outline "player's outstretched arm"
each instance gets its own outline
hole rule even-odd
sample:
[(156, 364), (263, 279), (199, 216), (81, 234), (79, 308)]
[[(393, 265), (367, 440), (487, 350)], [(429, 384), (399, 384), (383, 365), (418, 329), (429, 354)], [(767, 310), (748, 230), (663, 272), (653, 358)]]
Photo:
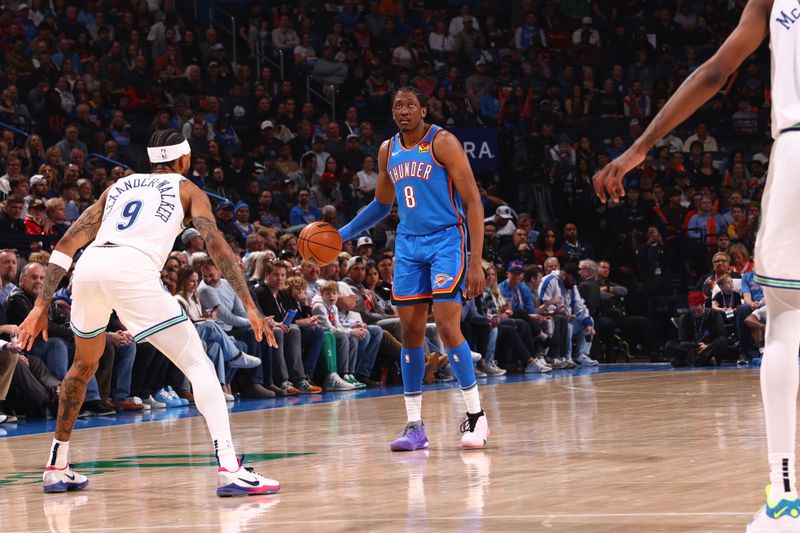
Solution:
[(188, 212), (194, 226), (205, 241), (209, 254), (244, 306), (258, 342), (265, 336), (269, 345), (274, 348), (278, 347), (268, 320), (263, 315), (253, 301), (243, 273), (239, 265), (238, 257), (234, 254), (224, 237), (217, 227), (216, 222), (213, 216), (210, 202), (206, 194), (191, 182), (183, 181), (181, 185), (181, 194), (183, 205), (189, 205)]
[(339, 230), (343, 241), (350, 240), (379, 222), (388, 215), (394, 202), (394, 189), (389, 179), (387, 165), (389, 140), (382, 142), (378, 155), (378, 177), (376, 187), (375, 198), (347, 224)]
[(672, 96), (643, 133), (628, 150), (597, 173), (593, 178), (595, 191), (602, 202), (606, 202), (609, 196), (612, 201), (617, 201), (624, 193), (622, 182), (624, 175), (641, 163), (653, 145), (685, 120), (710, 98), (719, 91), (730, 75), (737, 69), (746, 58), (758, 48), (768, 32), (769, 27), (768, 22), (773, 0), (750, 0), (744, 9), (738, 25), (714, 55), (690, 75)]
[(470, 247), (470, 255), (466, 279), (466, 289), (468, 297), (475, 297), (483, 292), (485, 281), (485, 277), (481, 266), (484, 235), (484, 212), (476, 182), (467, 156), (457, 138), (445, 130), (441, 130), (434, 138), (433, 148), (436, 159), (446, 167), (449, 175), (462, 199), (466, 213)]
[(30, 313), (18, 328), (19, 344), (26, 350), (30, 350), (40, 332), (47, 341), (48, 313), (52, 298), (62, 279), (70, 269), (73, 257), (76, 252), (90, 243), (95, 239), (101, 224), (107, 196), (106, 190), (97, 202), (87, 208), (67, 230), (55, 246), (46, 270), (43, 287)]

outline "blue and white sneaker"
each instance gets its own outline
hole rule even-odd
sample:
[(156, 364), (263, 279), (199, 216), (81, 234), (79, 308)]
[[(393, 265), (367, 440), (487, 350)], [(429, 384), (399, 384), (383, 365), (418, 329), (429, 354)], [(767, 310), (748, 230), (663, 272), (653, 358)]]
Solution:
[(64, 492), (84, 489), (89, 483), (88, 478), (74, 471), (70, 464), (62, 469), (59, 469), (54, 466), (47, 466), (44, 471), (43, 476), (43, 489), (45, 493), (60, 493)]
[(793, 533), (800, 532), (800, 499), (796, 498), (791, 500), (781, 499), (773, 502), (770, 496), (771, 483), (766, 489), (766, 503), (764, 507), (758, 511), (751, 522), (747, 525), (747, 533)]
[(250, 467), (244, 467), (240, 461), (239, 468), (235, 471), (230, 471), (222, 467), (218, 467), (218, 478), (217, 495), (221, 497), (236, 496), (242, 496), (277, 493), (280, 489), (280, 483), (276, 480), (265, 477), (257, 473)]
[(428, 448), (429, 444), (425, 431), (425, 427), (423, 421), (407, 423), (403, 430), (403, 434), (392, 442), (390, 446), (391, 451), (411, 451)]
[(183, 404), (178, 397), (174, 397), (166, 390), (162, 388), (156, 392), (153, 396), (156, 401), (165, 404), (167, 408), (181, 407)]
[(170, 394), (172, 398), (177, 400), (179, 401), (181, 406), (188, 406), (190, 403), (188, 399), (182, 398), (173, 390), (171, 386), (167, 386), (166, 391)]

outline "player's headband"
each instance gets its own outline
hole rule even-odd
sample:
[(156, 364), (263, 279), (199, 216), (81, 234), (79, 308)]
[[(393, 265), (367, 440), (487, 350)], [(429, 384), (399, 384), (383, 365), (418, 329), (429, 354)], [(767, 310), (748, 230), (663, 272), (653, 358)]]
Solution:
[(156, 147), (148, 147), (147, 150), (150, 162), (154, 164), (167, 162), (176, 160), (182, 156), (191, 153), (190, 145), (186, 139), (182, 143), (175, 145)]

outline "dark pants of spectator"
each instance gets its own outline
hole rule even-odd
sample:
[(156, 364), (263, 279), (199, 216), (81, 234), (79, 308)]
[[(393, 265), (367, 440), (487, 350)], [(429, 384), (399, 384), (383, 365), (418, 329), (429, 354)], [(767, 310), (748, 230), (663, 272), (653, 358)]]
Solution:
[(99, 361), (98, 368), (95, 374), (97, 381), (101, 400), (102, 399), (107, 399), (111, 397), (112, 380), (115, 357), (115, 349), (111, 344), (107, 343), (103, 353)]
[(383, 369), (389, 367), (394, 367), (399, 364), (401, 354), (402, 346), (401, 342), (394, 337), (390, 332), (386, 331), (382, 337), (380, 346), (378, 351), (378, 355), (371, 375), (366, 377), (379, 380)]
[(251, 327), (240, 327), (231, 329), (228, 333), (236, 339), (245, 342), (248, 354), (258, 357), (262, 360), (262, 364), (254, 368), (237, 372), (237, 378), (242, 379), (246, 382), (268, 386), (273, 384), (272, 366), (273, 350), (267, 344), (265, 339), (259, 343), (256, 339), (254, 332)]
[(323, 343), (324, 335), (324, 330), (319, 327), (300, 327), (304, 371), (306, 377), (313, 376), (319, 360)]
[(522, 323), (527, 330), (529, 335), (530, 330), (524, 320), (509, 319), (501, 322), (498, 327), (497, 339), (495, 349), (495, 360), (502, 366), (506, 368), (513, 368), (520, 365), (525, 366), (528, 357), (534, 355), (529, 349), (520, 332), (517, 322)]
[(753, 311), (752, 307), (746, 303), (742, 303), (736, 310), (734, 315), (737, 338), (739, 342), (738, 347), (739, 355), (744, 357), (745, 359), (749, 359), (753, 346), (752, 340), (749, 329), (745, 323), (745, 320)]
[(665, 354), (671, 360), (671, 364), (676, 367), (689, 366), (707, 366), (711, 364), (711, 359), (715, 358), (717, 364), (719, 364), (728, 347), (728, 343), (726, 338), (720, 337), (708, 343), (708, 347), (703, 353), (698, 353), (694, 350), (689, 350), (682, 347), (680, 343), (675, 341), (668, 341), (665, 346)]
[(58, 399), (55, 393), (56, 389), (60, 384), (59, 380), (49, 372), (46, 365), (40, 358), (30, 357), (28, 366), (21, 360), (17, 360), (8, 397), (8, 403), (15, 412), (27, 414), (31, 416), (45, 416), (47, 407), (55, 407), (52, 403)]
[(490, 327), (489, 324), (475, 324), (468, 321), (461, 321), (461, 331), (470, 346), (472, 350), (485, 355), (487, 351)]
[(150, 343), (143, 342), (137, 344), (137, 349), (132, 371), (131, 384), (131, 395), (140, 397), (144, 399), (165, 386), (167, 373), (170, 365), (170, 361), (154, 347)]

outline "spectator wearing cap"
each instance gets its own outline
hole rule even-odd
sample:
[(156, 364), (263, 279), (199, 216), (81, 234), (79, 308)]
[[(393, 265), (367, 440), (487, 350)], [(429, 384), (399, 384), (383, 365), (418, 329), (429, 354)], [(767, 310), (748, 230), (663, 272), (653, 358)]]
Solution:
[[(24, 219), (25, 228), (27, 235), (36, 236), (53, 235), (53, 222), (45, 216), (45, 203), (40, 199), (33, 200), (28, 209), (28, 213)], [(31, 250), (36, 251), (43, 247), (43, 243), (39, 241), (31, 243)], [(46, 246), (49, 247), (49, 242)]]
[(238, 230), (234, 225), (234, 210), (235, 204), (229, 200), (223, 200), (216, 205), (215, 212), (215, 216), (218, 227), (226, 236), (236, 237), (238, 242)]
[(601, 45), (600, 35), (598, 31), (592, 27), (593, 21), (591, 17), (586, 16), (581, 19), (581, 27), (573, 32), (572, 39), (573, 44), (576, 45), (580, 43), (582, 33), (587, 32), (589, 33), (589, 38), (588, 43), (593, 46), (598, 47)]
[(264, 160), (269, 162), (277, 159), (285, 143), (279, 139), (275, 137), (275, 128), (272, 120), (265, 120), (260, 123), (261, 141), (264, 146)]
[(676, 367), (689, 366), (696, 366), (719, 365), (728, 345), (724, 322), (722, 313), (717, 312), (706, 306), (706, 295), (698, 291), (692, 291), (688, 297), (689, 310), (678, 318), (678, 341), (668, 341), (665, 346), (665, 353), (671, 360), (671, 364)]
[(310, 204), (310, 190), (306, 187), (299, 187), (297, 193), (297, 203), (290, 212), (290, 225), (293, 227), (298, 227), (321, 219), (322, 215), (320, 209)]
[(319, 183), (310, 188), (310, 204), (315, 207), (321, 208), (326, 205), (341, 206), (343, 201), (342, 192), (334, 174), (330, 172), (323, 172), (319, 179)]
[[(583, 366), (594, 366), (598, 363), (589, 357), (594, 333), (594, 322), (578, 289), (578, 284), (581, 279), (578, 267), (575, 263), (568, 263), (560, 270), (554, 270), (543, 278), (539, 287), (539, 301), (547, 308), (550, 313), (565, 316), (568, 320), (566, 341), (562, 361), (554, 361), (554, 368), (572, 367), (576, 361)], [(577, 335), (577, 356), (573, 362), (572, 336)]]
[(29, 194), (25, 198), (26, 206), (29, 206), (35, 200), (40, 200), (44, 201), (49, 191), (49, 186), (46, 178), (40, 174), (36, 174), (31, 177), (29, 181)]
[(516, 227), (513, 221), (513, 211), (508, 205), (500, 205), (495, 211), (494, 215), (484, 219), (484, 222), (493, 222), (497, 227), (496, 235), (498, 238), (505, 237), (509, 237), (513, 236)]
[(360, 138), (357, 134), (351, 133), (346, 137), (344, 150), (339, 157), (343, 165), (351, 174), (355, 174), (362, 169), (362, 165), (363, 155), (360, 149)]
[(194, 253), (205, 252), (205, 242), (199, 231), (194, 228), (188, 228), (181, 234), (181, 240), (184, 246), (185, 253), (188, 260)]
[(238, 235), (238, 240), (242, 241), (242, 246), (245, 246), (247, 238), (256, 232), (255, 227), (250, 222), (250, 209), (248, 204), (242, 200), (234, 206), (234, 217), (233, 226), (237, 229)]
[(374, 244), (372, 239), (368, 236), (362, 236), (357, 239), (356, 244), (356, 252), (357, 256), (360, 256), (367, 260), (371, 258), (373, 254), (374, 250)]

